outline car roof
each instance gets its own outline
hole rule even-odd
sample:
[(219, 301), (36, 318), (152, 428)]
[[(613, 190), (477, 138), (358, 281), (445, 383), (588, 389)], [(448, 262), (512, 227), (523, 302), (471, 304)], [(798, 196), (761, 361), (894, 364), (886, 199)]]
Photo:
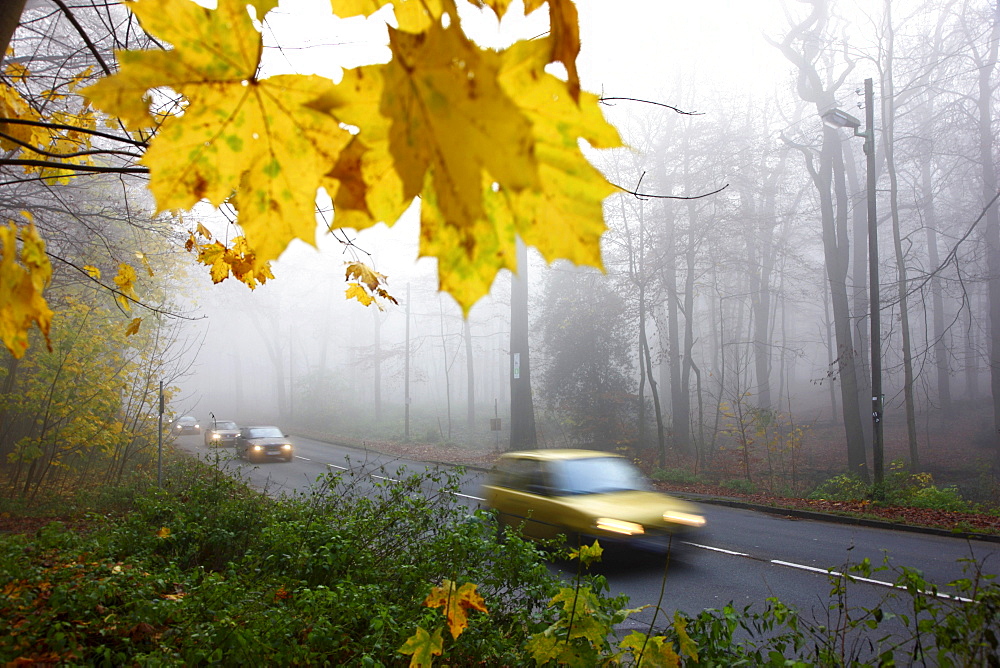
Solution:
[(592, 458), (609, 457), (621, 458), (621, 456), (614, 453), (601, 451), (578, 449), (540, 449), (542, 450), (517, 451), (506, 453), (501, 456), (501, 459), (529, 459), (550, 461), (559, 460), (586, 459)]

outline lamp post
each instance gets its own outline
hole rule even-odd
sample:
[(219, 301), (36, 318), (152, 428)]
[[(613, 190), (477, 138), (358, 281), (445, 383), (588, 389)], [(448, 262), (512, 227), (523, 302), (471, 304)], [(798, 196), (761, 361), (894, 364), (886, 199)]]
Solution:
[(883, 493), (884, 471), (883, 432), (882, 425), (883, 405), (881, 369), (880, 312), (876, 193), (873, 86), (873, 81), (869, 77), (865, 82), (865, 131), (859, 131), (860, 120), (839, 109), (833, 109), (822, 114), (823, 123), (832, 128), (852, 128), (855, 136), (864, 137), (864, 151), (866, 158), (867, 206), (871, 350), (871, 381), (873, 436), (873, 454), (875, 493), (879, 499)]

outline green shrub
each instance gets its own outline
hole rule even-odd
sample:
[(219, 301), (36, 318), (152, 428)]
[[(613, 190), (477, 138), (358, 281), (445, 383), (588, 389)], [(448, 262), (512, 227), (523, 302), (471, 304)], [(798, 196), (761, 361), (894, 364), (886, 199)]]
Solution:
[(855, 476), (846, 474), (841, 474), (830, 479), (819, 485), (807, 498), (817, 500), (839, 501), (840, 502), (862, 500), (868, 498), (871, 494), (871, 486)]
[(948, 486), (941, 488), (932, 485), (916, 491), (910, 499), (910, 505), (915, 507), (946, 511), (961, 512), (971, 512), (973, 507), (963, 498), (956, 486)]
[(672, 469), (667, 469), (657, 468), (652, 471), (651, 476), (654, 480), (670, 483), (683, 484), (706, 484), (706, 480), (701, 476), (685, 469), (676, 468)]
[(720, 486), (742, 494), (754, 494), (758, 492), (758, 488), (756, 484), (751, 481), (742, 478), (723, 481)]
[[(962, 496), (957, 487), (951, 486), (940, 488), (934, 485), (932, 476), (928, 473), (911, 473), (905, 469), (905, 464), (900, 460), (895, 460), (890, 464), (888, 474), (884, 477), (882, 500), (886, 505), (906, 506), (946, 511), (969, 512), (973, 508)], [(823, 499), (833, 501), (853, 501), (874, 498), (874, 487), (851, 475), (843, 474), (822, 483), (807, 497), (811, 499)]]

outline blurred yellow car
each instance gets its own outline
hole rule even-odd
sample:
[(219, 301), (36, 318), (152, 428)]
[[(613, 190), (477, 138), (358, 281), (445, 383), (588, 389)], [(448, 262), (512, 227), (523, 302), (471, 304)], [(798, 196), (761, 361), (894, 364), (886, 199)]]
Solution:
[(520, 529), (525, 536), (537, 539), (549, 539), (565, 533), (569, 544), (589, 543), (595, 538), (604, 543), (623, 543), (637, 548), (658, 551), (666, 548), (670, 536), (702, 527), (706, 521), (696, 505), (655, 491), (642, 473), (624, 457), (601, 451), (558, 449), (505, 453), (498, 461), (482, 489), (487, 505), (496, 511), (501, 524)]

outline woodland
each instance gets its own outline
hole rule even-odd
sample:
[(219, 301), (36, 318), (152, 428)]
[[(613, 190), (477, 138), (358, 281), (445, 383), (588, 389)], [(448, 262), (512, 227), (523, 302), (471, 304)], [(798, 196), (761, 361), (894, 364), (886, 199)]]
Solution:
[[(1000, 317), (996, 151), (998, 9), (984, 2), (882, 3), (877, 10), (826, 0), (801, 3), (761, 38), (788, 67), (777, 89), (718, 100), (709, 114), (678, 74), (669, 103), (590, 94), (580, 87), (578, 10), (572, 2), (529, 3), (508, 11), (548, 18), (547, 37), (516, 40), (507, 49), (481, 48), (462, 29), (466, 3), (332, 2), (335, 15), (359, 18), (391, 5), (390, 62), (341, 68), (341, 80), (281, 70), (279, 32), (262, 30), (277, 2), (222, 2), (210, 9), (185, 0), (144, 0), (120, 4), (54, 2), (7, 8), (1, 20), (9, 43), (0, 84), (4, 227), (3, 336), (6, 348), (0, 449), (12, 494), (100, 475), (113, 479), (154, 439), (161, 381), (169, 416), (195, 409), (352, 437), (465, 444), (475, 450), (562, 445), (625, 449), (653, 466), (799, 494), (842, 472), (866, 482), (900, 468), (937, 479), (976, 502), (996, 502), (998, 452), (994, 317)], [(419, 199), (419, 256), (437, 259), (434, 270), (419, 277), (374, 255), (356, 231), (397, 220)], [(864, 116), (861, 80), (874, 79), (872, 189), (860, 140), (821, 121), (835, 107)], [(873, 452), (870, 279), (872, 263), (879, 269), (879, 347), (884, 452)], [(324, 306), (308, 328), (292, 320), (294, 311), (313, 313), (301, 283), (322, 276)], [(287, 247), (294, 239), (340, 252), (306, 260)], [(868, 204), (873, 202), (879, 252), (868, 261)], [(250, 335), (232, 336), (219, 322), (251, 321)], [(478, 11), (504, 19), (507, 2), (485, 2)], [(213, 341), (198, 324), (206, 315), (225, 336)], [(245, 390), (245, 376), (263, 379), (256, 393)]]
[[(581, 565), (572, 587), (546, 576), (541, 548), (497, 532), (488, 515), (469, 516), (446, 495), (424, 500), (418, 480), (365, 497), (347, 474), (318, 481), (312, 496), (277, 501), (194, 461), (169, 457), (167, 483), (154, 485), (157, 447), (166, 420), (185, 413), (282, 424), (285, 430), (420, 448), (427, 458), (486, 461), (505, 448), (591, 446), (628, 453), (662, 484), (810, 500), (994, 517), (1000, 496), (1000, 188), (997, 180), (1000, 5), (972, 0), (790, 3), (761, 38), (787, 69), (777, 85), (706, 101), (679, 70), (663, 99), (587, 91), (582, 82), (580, 17), (594, 8), (571, 0), (329, 0), (325, 13), (380, 31), (382, 55), (323, 74), (289, 68), (298, 6), (276, 0), (75, 0), (20, 0), (0, 5), (0, 340), (0, 564), (3, 618), (15, 620), (0, 649), (4, 661), (178, 665), (266, 658), (275, 663), (433, 664), (571, 664), (695, 665), (876, 664), (894, 657), (974, 665), (996, 656), (997, 587), (980, 571), (953, 585), (981, 606), (933, 599), (918, 572), (902, 571), (896, 595), (912, 597), (912, 635), (896, 644), (846, 648), (840, 631), (880, 627), (882, 609), (845, 611), (843, 628), (812, 627), (776, 600), (762, 610), (706, 609), (618, 639), (611, 631), (632, 612), (583, 567), (601, 557), (598, 544), (560, 554)], [(414, 256), (432, 261), (423, 275), (378, 255), (385, 226), (416, 227)], [(545, 25), (496, 47), (476, 43), (473, 16), (503, 22), (522, 17)], [(864, 118), (865, 142), (822, 121), (836, 107)], [(54, 509), (63, 521), (19, 532), (16, 520)], [(885, 437), (873, 429), (873, 380)]]

